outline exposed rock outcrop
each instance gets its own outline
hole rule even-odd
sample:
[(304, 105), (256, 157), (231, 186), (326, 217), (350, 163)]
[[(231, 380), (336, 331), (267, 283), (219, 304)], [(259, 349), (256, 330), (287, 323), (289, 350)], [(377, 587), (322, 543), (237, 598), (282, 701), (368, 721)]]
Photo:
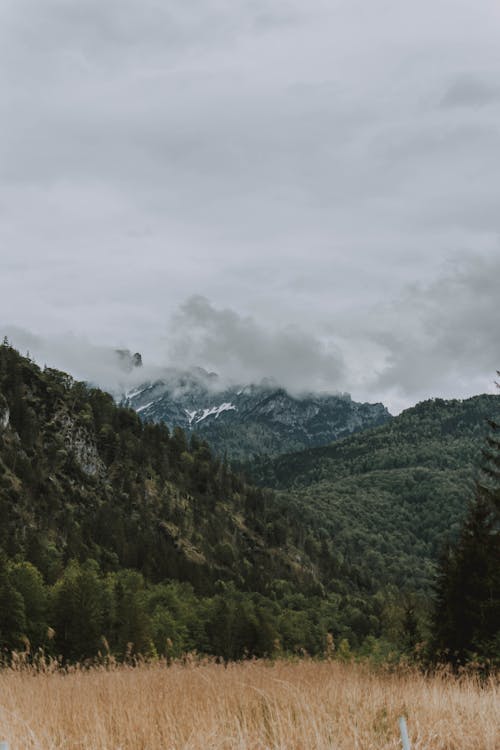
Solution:
[(95, 442), (88, 431), (80, 425), (78, 425), (69, 415), (65, 414), (58, 417), (58, 421), (64, 441), (65, 447), (74, 457), (81, 469), (88, 475), (94, 477), (103, 477), (107, 471), (104, 463), (100, 457)]
[(0, 430), (5, 430), (9, 426), (10, 412), (9, 408), (5, 399), (1, 393), (0, 395)]

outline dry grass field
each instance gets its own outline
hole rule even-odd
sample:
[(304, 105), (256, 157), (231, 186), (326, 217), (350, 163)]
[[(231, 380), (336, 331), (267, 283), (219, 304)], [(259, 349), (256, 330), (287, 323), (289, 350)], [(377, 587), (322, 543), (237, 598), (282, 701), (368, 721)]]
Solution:
[(106, 750), (279, 750), (337, 749), (342, 750), (387, 750), (401, 747), (398, 731), (398, 716), (407, 715), (412, 750), (500, 750), (498, 684), (493, 680), (482, 686), (471, 676), (458, 680), (444, 675), (427, 678), (415, 672), (393, 674), (375, 671), (363, 665), (303, 660), (299, 662), (250, 662), (225, 666), (212, 663), (164, 666), (157, 664), (129, 667), (78, 669), (64, 673), (49, 669), (39, 674), (25, 669), (6, 669), (0, 672), (0, 738), (9, 741), (11, 750), (53, 750), (57, 749)]

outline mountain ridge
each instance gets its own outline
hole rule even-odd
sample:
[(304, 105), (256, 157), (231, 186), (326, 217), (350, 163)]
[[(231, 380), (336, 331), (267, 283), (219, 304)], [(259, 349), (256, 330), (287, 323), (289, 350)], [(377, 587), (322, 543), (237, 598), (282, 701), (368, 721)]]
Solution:
[(294, 395), (270, 379), (264, 380), (259, 384), (241, 385), (225, 385), (216, 375), (199, 369), (183, 373), (172, 370), (169, 377), (145, 383), (124, 394), (121, 403), (135, 410), (144, 421), (163, 422), (171, 429), (175, 426), (198, 434), (209, 442), (215, 451), (221, 455), (226, 453), (233, 461), (244, 461), (254, 454), (275, 455), (327, 443), (354, 432), (384, 423), (392, 418), (384, 404), (359, 403), (352, 400), (349, 394), (306, 393)]
[[(258, 509), (270, 504), (262, 491), (248, 486), (219, 459), (214, 458), (207, 444), (194, 435), (189, 442), (179, 428), (170, 433), (163, 424), (145, 424), (133, 411), (115, 405), (111, 396), (50, 368), (43, 369), (4, 344), (0, 348), (0, 470), (0, 548), (26, 557), (50, 578), (51, 561), (91, 555), (105, 567), (137, 567), (141, 559), (141, 568), (152, 580), (177, 576), (210, 590), (217, 579), (237, 581), (239, 586), (265, 587), (269, 571), (276, 562), (276, 578), (291, 575), (296, 582), (315, 579), (305, 555), (303, 571), (297, 561), (302, 556), (295, 550), (275, 547), (271, 553)], [(222, 547), (226, 544), (233, 549), (232, 557)]]
[(329, 445), (267, 459), (260, 457), (245, 466), (251, 481), (279, 492), (303, 518), (308, 527), (332, 540), (337, 551), (352, 569), (358, 568), (369, 588), (377, 589), (378, 581), (385, 580), (399, 587), (427, 592), (431, 590), (436, 561), (447, 544), (455, 539), (473, 492), (474, 477), (478, 474), (490, 420), (500, 415), (500, 395), (483, 394), (466, 399), (431, 399), (409, 408), (384, 425), (352, 435)]
[[(26, 642), (69, 659), (97, 656), (106, 636), (113, 653), (125, 658), (131, 641), (137, 653), (179, 653), (194, 649), (231, 658), (277, 653), (322, 653), (330, 633), (339, 644), (345, 638), (356, 648), (398, 648), (406, 642), (405, 619), (410, 607), (421, 633), (425, 630), (438, 554), (443, 543), (457, 531), (464, 515), (485, 434), (486, 419), (495, 416), (499, 397), (481, 396), (465, 402), (428, 401), (381, 425), (316, 449), (253, 462), (251, 472), (264, 486), (256, 487), (230, 469), (197, 434), (143, 421), (133, 410), (117, 406), (110, 395), (48, 367), (43, 370), (4, 343), (0, 349), (0, 647), (11, 651)], [(53, 644), (46, 634), (55, 631)]]

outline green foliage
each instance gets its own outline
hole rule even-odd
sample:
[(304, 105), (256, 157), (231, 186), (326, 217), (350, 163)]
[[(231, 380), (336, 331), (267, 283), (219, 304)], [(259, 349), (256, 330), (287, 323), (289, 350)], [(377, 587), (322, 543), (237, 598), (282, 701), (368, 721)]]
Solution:
[[(464, 516), (480, 457), (488, 418), (500, 411), (499, 397), (485, 395), (462, 401), (431, 400), (407, 410), (384, 426), (360, 433), (325, 447), (285, 456), (269, 461), (256, 461), (246, 469), (253, 480), (281, 491), (283, 515), (290, 527), (298, 518), (312, 536), (306, 542), (307, 553), (320, 570), (323, 583), (331, 590), (375, 593), (391, 585), (406, 593), (431, 593), (438, 557), (444, 545), (456, 539)], [(321, 541), (319, 550), (313, 539)]]
[(16, 589), (11, 580), (9, 566), (5, 555), (0, 552), (0, 649), (5, 650), (22, 647), (22, 637), (26, 629), (26, 620), (25, 605), (21, 593)]
[(107, 593), (105, 585), (99, 574), (98, 565), (93, 561), (88, 561), (81, 566), (73, 560), (52, 590), (52, 618), (55, 630), (57, 652), (64, 654), (68, 659), (81, 660), (95, 655), (101, 646)]
[[(457, 536), (465, 511), (468, 488), (482, 440), (484, 417), (494, 415), (498, 398), (484, 396), (464, 402), (433, 401), (422, 404), (383, 426), (323, 448), (252, 465), (253, 475), (263, 484), (278, 488), (278, 493), (251, 485), (210, 452), (209, 446), (196, 435), (188, 442), (182, 430), (169, 431), (163, 424), (144, 424), (132, 410), (117, 407), (110, 396), (49, 368), (42, 370), (4, 343), (0, 350), (0, 646), (4, 653), (25, 646), (70, 660), (85, 660), (109, 653), (123, 659), (161, 654), (170, 659), (192, 650), (231, 659), (278, 654), (320, 654), (333, 650), (345, 660), (360, 652), (379, 659), (390, 653), (414, 653), (426, 632), (435, 562), (442, 542)], [(452, 555), (451, 571), (472, 565), (470, 606), (481, 622), (496, 615), (488, 606), (488, 592), (496, 582), (487, 545), (496, 541), (489, 526), (492, 494), (482, 500), (483, 515), (471, 515), (460, 553)], [(475, 624), (466, 649), (498, 650), (498, 635)], [(469, 546), (465, 540), (478, 538), (482, 544)], [(491, 472), (497, 466), (495, 454), (490, 463)]]
[(474, 498), (470, 505), (457, 543), (443, 555), (437, 589), (437, 601), (433, 619), (433, 649), (439, 658), (446, 658), (456, 664), (475, 658), (486, 660), (491, 664), (500, 665), (500, 426), (492, 422), (493, 433), (488, 437), (488, 447), (482, 480), (478, 481)]
[(36, 644), (41, 647), (46, 645), (48, 639), (49, 625), (48, 619), (49, 613), (49, 601), (48, 590), (44, 583), (42, 575), (31, 563), (23, 561), (14, 563), (10, 566), (9, 577), (13, 588), (22, 598), (26, 619), (23, 625), (23, 633), (29, 644)]
[(176, 427), (171, 436), (164, 425), (144, 424), (132, 410), (117, 407), (110, 396), (49, 368), (42, 370), (5, 344), (0, 347), (0, 390), (3, 415), (7, 407), (10, 412), (10, 424), (0, 432), (0, 547), (7, 555), (31, 562), (50, 583), (58, 580), (70, 561), (95, 560), (104, 572), (127, 568), (136, 569), (151, 582), (169, 578), (189, 581), (201, 593), (210, 593), (218, 579), (235, 582), (239, 588), (253, 588), (265, 593), (274, 577), (293, 576), (300, 586), (314, 583), (314, 573), (306, 561), (300, 569), (290, 561), (293, 550), (286, 549), (288, 529), (273, 543), (266, 532), (273, 521), (269, 493), (249, 486), (228, 468), (226, 461), (213, 457), (207, 444), (194, 435), (189, 444), (183, 431)]

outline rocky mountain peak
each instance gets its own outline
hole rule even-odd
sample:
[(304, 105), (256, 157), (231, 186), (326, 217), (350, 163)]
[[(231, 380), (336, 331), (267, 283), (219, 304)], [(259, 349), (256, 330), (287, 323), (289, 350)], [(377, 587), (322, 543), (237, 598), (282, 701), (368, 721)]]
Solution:
[(392, 418), (384, 404), (357, 403), (346, 393), (335, 394), (321, 393), (292, 394), (271, 379), (265, 379), (258, 384), (228, 385), (214, 373), (209, 373), (199, 367), (186, 372), (169, 369), (162, 378), (142, 385), (125, 394), (123, 403), (132, 408), (146, 421), (165, 422), (171, 430), (177, 425), (189, 432), (199, 433), (218, 453), (226, 453), (234, 459), (244, 460), (256, 454), (274, 455), (329, 443), (363, 429), (382, 424)]
[(125, 349), (116, 349), (115, 351), (120, 367), (126, 372), (131, 372), (135, 368), (142, 367), (143, 364), (142, 359), (142, 355), (138, 352), (132, 354), (131, 350)]

